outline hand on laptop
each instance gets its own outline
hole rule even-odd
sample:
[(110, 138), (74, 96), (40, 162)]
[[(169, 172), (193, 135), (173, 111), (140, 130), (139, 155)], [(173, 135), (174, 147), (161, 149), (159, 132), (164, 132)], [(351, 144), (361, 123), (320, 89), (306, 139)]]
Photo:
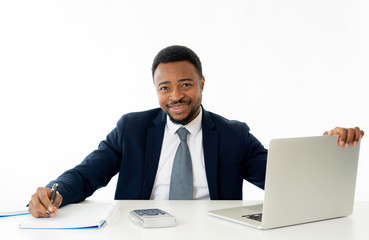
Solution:
[(63, 199), (61, 195), (57, 192), (56, 193), (55, 200), (53, 204), (52, 204), (50, 200), (52, 193), (51, 194), (51, 189), (47, 188), (39, 187), (35, 193), (33, 194), (31, 199), (29, 203), (29, 211), (32, 216), (37, 218), (52, 217), (56, 215), (57, 209), (61, 204)]
[(353, 145), (351, 146), (356, 146), (358, 142), (364, 135), (364, 131), (359, 128), (360, 127), (350, 128), (345, 128), (337, 127), (329, 131), (324, 132), (323, 136), (324, 135), (339, 135), (338, 142), (338, 143), (340, 146), (349, 147), (351, 143)]

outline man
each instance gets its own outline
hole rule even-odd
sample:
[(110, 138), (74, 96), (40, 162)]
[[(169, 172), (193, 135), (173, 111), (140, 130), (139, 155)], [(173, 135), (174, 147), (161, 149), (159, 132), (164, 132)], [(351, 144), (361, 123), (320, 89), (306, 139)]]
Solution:
[[(265, 178), (267, 151), (257, 139), (250, 133), (247, 125), (241, 122), (228, 120), (220, 116), (205, 110), (201, 105), (205, 79), (202, 74), (201, 62), (193, 51), (183, 46), (171, 46), (160, 51), (153, 61), (152, 70), (153, 80), (158, 96), (160, 108), (150, 110), (143, 112), (125, 114), (118, 122), (116, 126), (100, 144), (97, 150), (88, 155), (82, 163), (67, 171), (43, 188), (38, 188), (29, 203), (29, 212), (36, 217), (51, 217), (55, 215), (58, 207), (84, 200), (100, 187), (106, 186), (112, 177), (119, 172), (118, 182), (114, 199), (210, 199), (235, 200), (242, 199), (242, 186), (244, 179), (263, 189)], [(338, 134), (340, 146), (356, 145), (365, 133), (357, 127), (348, 129), (336, 128), (323, 134), (327, 135)], [(60, 186), (53, 205), (50, 201), (51, 192), (50, 188), (56, 181)], [(186, 165), (178, 168), (179, 165), (187, 160)], [(179, 132), (185, 132), (183, 138)], [(188, 195), (182, 195), (186, 190)]]

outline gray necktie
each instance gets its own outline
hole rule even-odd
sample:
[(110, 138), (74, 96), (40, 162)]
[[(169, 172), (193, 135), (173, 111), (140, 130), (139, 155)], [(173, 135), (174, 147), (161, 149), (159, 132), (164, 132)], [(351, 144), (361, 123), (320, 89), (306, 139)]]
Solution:
[(193, 184), (192, 163), (191, 158), (187, 143), (187, 133), (188, 133), (187, 129), (182, 127), (176, 131), (181, 141), (177, 149), (174, 160), (172, 169), (170, 186), (169, 197), (170, 200), (193, 200)]

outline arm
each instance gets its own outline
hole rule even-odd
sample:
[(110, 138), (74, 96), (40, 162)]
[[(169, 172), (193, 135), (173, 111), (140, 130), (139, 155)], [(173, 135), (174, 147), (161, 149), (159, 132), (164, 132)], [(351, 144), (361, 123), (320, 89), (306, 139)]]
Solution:
[[(64, 206), (70, 203), (74, 203), (82, 201), (93, 194), (93, 192), (99, 188), (107, 185), (110, 180), (119, 170), (121, 157), (122, 155), (121, 142), (123, 131), (123, 117), (118, 123), (117, 127), (113, 131), (109, 133), (106, 139), (99, 144), (98, 149), (87, 156), (82, 163), (71, 169), (65, 172), (55, 180), (51, 182), (44, 188), (38, 188), (36, 192), (32, 197), (29, 203), (29, 212), (35, 217), (51, 217), (55, 215), (58, 207)], [(59, 186), (58, 193), (54, 205), (51, 204), (50, 199), (51, 193), (50, 189), (54, 182), (58, 182)], [(47, 209), (50, 213), (50, 215), (46, 215)]]
[(250, 130), (246, 124), (245, 133), (245, 140), (246, 162), (246, 166), (244, 174), (244, 179), (264, 190), (265, 182), (266, 169), (267, 159), (267, 154), (268, 152), (256, 137), (248, 131)]
[(64, 173), (55, 180), (51, 182), (46, 186), (50, 188), (55, 182), (59, 182), (59, 192), (63, 197), (63, 202), (61, 207), (71, 203), (81, 202), (94, 193), (98, 189), (107, 185), (111, 178), (119, 171), (121, 155), (120, 146), (120, 140), (119, 131), (116, 127), (107, 137), (106, 139), (99, 144), (98, 149), (87, 156), (80, 164)]

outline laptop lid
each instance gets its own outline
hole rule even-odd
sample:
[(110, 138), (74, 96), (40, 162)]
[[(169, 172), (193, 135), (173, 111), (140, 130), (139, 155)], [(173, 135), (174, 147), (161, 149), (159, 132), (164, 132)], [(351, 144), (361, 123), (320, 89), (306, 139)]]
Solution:
[(352, 213), (353, 208), (360, 143), (355, 147), (351, 146), (347, 148), (342, 147), (337, 144), (338, 136), (321, 136), (317, 137), (312, 137), (281, 139), (277, 139), (271, 140), (269, 148), (264, 200), (262, 228), (270, 228), (339, 217), (348, 215)]
[[(269, 147), (265, 187), (263, 211), (261, 223), (259, 227), (263, 229), (267, 229), (345, 216), (351, 214), (353, 209), (360, 142), (355, 147), (351, 146), (347, 148), (342, 147), (337, 144), (338, 136), (320, 136), (314, 137), (275, 139), (271, 140)], [(240, 216), (235, 216), (236, 221), (240, 223)], [(245, 224), (249, 224), (250, 220), (245, 218)], [(224, 213), (230, 221), (229, 213)]]

